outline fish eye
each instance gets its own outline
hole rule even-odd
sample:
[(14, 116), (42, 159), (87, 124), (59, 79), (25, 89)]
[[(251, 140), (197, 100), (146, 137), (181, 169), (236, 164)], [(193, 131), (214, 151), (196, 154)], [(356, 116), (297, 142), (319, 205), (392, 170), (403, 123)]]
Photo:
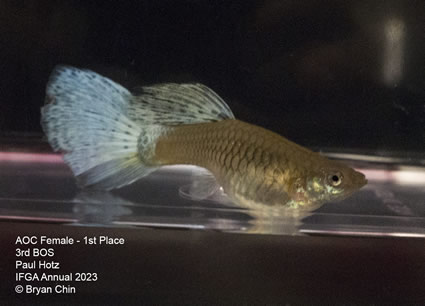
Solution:
[(328, 180), (329, 184), (335, 187), (340, 185), (342, 183), (342, 179), (343, 177), (341, 173), (337, 172), (335, 173), (333, 173), (328, 176)]

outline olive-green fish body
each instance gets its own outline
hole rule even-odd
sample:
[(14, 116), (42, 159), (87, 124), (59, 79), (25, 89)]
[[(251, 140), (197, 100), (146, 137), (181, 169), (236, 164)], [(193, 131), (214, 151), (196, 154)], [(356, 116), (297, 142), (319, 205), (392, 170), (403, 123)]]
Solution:
[(163, 165), (184, 164), (196, 165), (208, 169), (235, 204), (260, 210), (270, 209), (276, 216), (281, 211), (291, 210), (297, 212), (312, 210), (325, 202), (345, 198), (366, 183), (364, 175), (344, 165), (326, 158), (294, 143), (275, 133), (260, 127), (237, 120), (225, 102), (212, 90), (201, 84), (178, 84), (170, 83), (143, 87), (141, 95), (135, 95), (120, 85), (91, 71), (59, 66), (51, 75), (46, 91), (48, 104), (42, 108), (42, 125), (50, 143), (54, 149), (65, 153), (64, 159), (74, 173), (80, 186), (107, 190), (124, 186), (147, 175)]
[[(244, 203), (250, 201), (265, 203), (267, 205), (274, 205), (268, 195), (274, 192), (279, 193), (281, 204), (289, 201), (288, 188), (290, 178), (289, 169), (290, 165), (286, 162), (284, 154), (280, 154), (282, 144), (281, 137), (264, 129), (236, 120), (230, 119), (217, 122), (180, 126), (173, 129), (158, 140), (156, 148), (156, 158), (160, 164), (194, 164), (205, 168), (211, 171), (225, 191), (233, 200)], [(289, 146), (286, 153), (290, 153)]]
[[(171, 128), (166, 134), (159, 138), (156, 146), (154, 162), (160, 165), (189, 164), (201, 166), (211, 171), (225, 191), (235, 202), (243, 206), (257, 208), (263, 205), (273, 207), (291, 208), (314, 204), (314, 208), (325, 199), (309, 198), (306, 192), (306, 185), (302, 186), (302, 182), (308, 182), (308, 178), (314, 175), (314, 170), (323, 167), (329, 167), (330, 161), (320, 155), (298, 145), (277, 134), (263, 128), (234, 119), (229, 119), (218, 122), (186, 125)], [(298, 190), (294, 189), (298, 182)]]

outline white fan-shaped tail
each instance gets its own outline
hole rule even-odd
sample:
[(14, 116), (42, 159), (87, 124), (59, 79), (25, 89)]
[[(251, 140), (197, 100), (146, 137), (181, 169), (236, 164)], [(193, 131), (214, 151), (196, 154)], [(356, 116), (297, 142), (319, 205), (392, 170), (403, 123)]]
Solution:
[(49, 80), (46, 91), (47, 104), (42, 109), (42, 126), (53, 149), (65, 153), (64, 160), (71, 168), (81, 186), (90, 186), (103, 189), (117, 188), (128, 184), (154, 171), (159, 165), (152, 163), (157, 139), (166, 133), (173, 125), (217, 121), (234, 117), (229, 107), (214, 91), (201, 84), (177, 84), (173, 83), (142, 87), (140, 95), (133, 95), (122, 86), (92, 71), (63, 66), (57, 66)]

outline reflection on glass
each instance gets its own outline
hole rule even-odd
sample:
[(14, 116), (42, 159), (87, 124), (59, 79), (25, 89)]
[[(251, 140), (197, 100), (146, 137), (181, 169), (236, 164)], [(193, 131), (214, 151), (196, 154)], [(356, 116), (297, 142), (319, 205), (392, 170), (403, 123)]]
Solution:
[(384, 38), (384, 52), (383, 75), (384, 83), (388, 86), (395, 86), (401, 81), (403, 74), (403, 66), (405, 31), (405, 25), (402, 19), (395, 18), (391, 18), (386, 21), (384, 25), (384, 29), (385, 33)]
[(106, 225), (111, 224), (116, 220), (123, 216), (127, 216), (133, 213), (132, 209), (133, 203), (125, 200), (120, 197), (108, 192), (98, 191), (82, 191), (71, 201), (75, 203), (73, 211), (79, 223), (88, 224), (99, 224)]
[(425, 169), (422, 158), (383, 157), (365, 154), (325, 153), (330, 157), (343, 160), (364, 173), (369, 181), (368, 186), (344, 201), (326, 204), (311, 215), (300, 220), (294, 219), (284, 219), (232, 206), (228, 199), (219, 191), (204, 199), (187, 197), (183, 191), (193, 184), (195, 167), (182, 165), (166, 167), (127, 187), (112, 193), (104, 192), (82, 191), (77, 189), (70, 170), (60, 160), (60, 156), (51, 154), (30, 154), (15, 152), (0, 152), (0, 159), (0, 213), (0, 219), (80, 224), (99, 226), (121, 226), (215, 230), (228, 232), (272, 234), (315, 234), (388, 236), (425, 236)]

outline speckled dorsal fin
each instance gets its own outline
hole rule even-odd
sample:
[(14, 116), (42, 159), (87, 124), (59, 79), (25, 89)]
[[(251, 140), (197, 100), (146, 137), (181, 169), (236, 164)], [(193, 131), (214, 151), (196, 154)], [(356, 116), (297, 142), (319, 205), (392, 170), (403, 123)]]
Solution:
[(129, 107), (128, 114), (132, 120), (139, 121), (144, 124), (176, 125), (218, 121), (226, 119), (233, 119), (234, 116), (228, 105), (211, 89), (204, 85), (198, 83), (194, 84), (186, 84), (167, 83), (157, 85), (138, 88), (138, 95), (133, 92), (134, 96)]

